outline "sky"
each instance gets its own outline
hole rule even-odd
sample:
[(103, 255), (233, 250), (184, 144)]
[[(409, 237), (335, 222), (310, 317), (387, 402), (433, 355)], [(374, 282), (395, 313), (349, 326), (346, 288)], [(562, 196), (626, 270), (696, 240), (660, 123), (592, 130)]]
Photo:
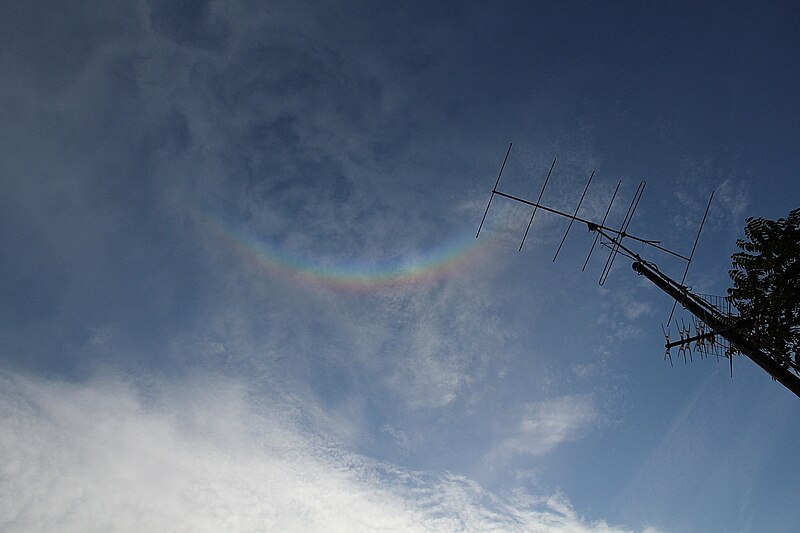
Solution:
[[(542, 202), (572, 212), (591, 171), (596, 172), (579, 214), (601, 219), (619, 179), (622, 183), (608, 221), (618, 226), (641, 179), (648, 183), (628, 231), (687, 254), (710, 195), (716, 193), (686, 283), (699, 293), (725, 295), (731, 256), (748, 216), (783, 217), (800, 201), (800, 48), (798, 3), (556, 2), (199, 2), (163, 1), (6, 2), (0, 22), (0, 499), (0, 529), (7, 531), (342, 531), (737, 532), (790, 531), (800, 520), (797, 444), (800, 440), (800, 402), (747, 359), (717, 360), (665, 361), (661, 328), (673, 303), (618, 257), (604, 286), (597, 284), (607, 252), (597, 249), (584, 272), (581, 268), (594, 236), (576, 223), (556, 262), (552, 260), (567, 222), (539, 212), (521, 252), (517, 250), (531, 212), (526, 207), (495, 196), (479, 239), (476, 232), (509, 144), (514, 142), (498, 189), (534, 200), (554, 158), (558, 159)], [(684, 265), (653, 249), (640, 252), (678, 279)]]

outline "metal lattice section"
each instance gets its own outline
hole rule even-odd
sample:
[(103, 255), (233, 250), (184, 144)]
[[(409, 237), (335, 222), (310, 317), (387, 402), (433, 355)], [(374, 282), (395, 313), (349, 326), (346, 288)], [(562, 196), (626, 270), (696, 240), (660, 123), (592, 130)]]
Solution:
[[(721, 335), (702, 320), (693, 314), (688, 324), (683, 318), (674, 320), (673, 325), (677, 334), (677, 339), (671, 341), (669, 333), (670, 328), (664, 328), (665, 342), (665, 359), (672, 361), (671, 350), (676, 347), (678, 357), (683, 357), (685, 362), (690, 362), (695, 354), (702, 359), (710, 357), (732, 359), (738, 352), (725, 337)], [(732, 325), (736, 323), (738, 316), (738, 312), (728, 297), (706, 294), (693, 294), (693, 296), (702, 301), (705, 306), (711, 308), (720, 319)]]

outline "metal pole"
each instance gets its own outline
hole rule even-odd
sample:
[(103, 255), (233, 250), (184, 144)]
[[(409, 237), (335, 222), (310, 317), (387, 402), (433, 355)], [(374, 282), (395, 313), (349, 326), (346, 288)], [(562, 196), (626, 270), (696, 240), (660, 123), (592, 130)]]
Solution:
[(800, 398), (800, 377), (789, 371), (787, 367), (781, 365), (762, 351), (758, 347), (737, 331), (731, 329), (729, 324), (699, 304), (688, 294), (680, 289), (676, 283), (664, 274), (654, 269), (644, 261), (637, 261), (632, 264), (633, 270), (644, 276), (685, 308), (727, 340), (739, 351), (750, 359), (793, 393)]

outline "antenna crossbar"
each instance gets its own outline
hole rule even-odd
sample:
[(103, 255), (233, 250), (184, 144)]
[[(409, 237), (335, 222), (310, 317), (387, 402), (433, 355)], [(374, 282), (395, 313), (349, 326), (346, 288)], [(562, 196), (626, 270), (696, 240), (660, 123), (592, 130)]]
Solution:
[[(716, 331), (711, 331), (704, 333), (698, 334), (693, 336), (684, 338), (680, 340), (666, 343), (664, 348), (669, 349), (677, 346), (686, 345), (692, 342), (702, 341), (707, 340), (712, 340), (721, 335), (721, 333)], [(726, 333), (730, 331), (735, 331), (732, 329), (727, 329), (729, 330), (724, 330)]]
[(494, 189), (492, 193), (521, 203), (526, 204), (547, 212), (586, 224), (590, 231), (602, 230), (618, 236), (630, 239), (655, 248), (684, 260), (688, 260), (688, 257), (668, 249), (659, 245), (660, 241), (656, 240), (646, 239), (632, 235), (620, 230), (596, 223), (587, 219), (574, 215), (522, 198)]

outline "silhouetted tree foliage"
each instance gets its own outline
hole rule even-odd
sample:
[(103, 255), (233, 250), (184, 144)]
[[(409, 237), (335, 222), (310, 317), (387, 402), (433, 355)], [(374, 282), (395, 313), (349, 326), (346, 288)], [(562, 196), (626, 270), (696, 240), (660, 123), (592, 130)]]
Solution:
[(734, 286), (727, 291), (732, 302), (739, 310), (742, 323), (755, 341), (778, 360), (796, 370), (800, 370), (800, 208), (791, 211), (786, 219), (781, 218), (776, 221), (752, 217), (748, 218), (745, 230), (746, 239), (739, 239), (736, 244), (742, 250), (732, 255), (733, 269), (728, 271)]

